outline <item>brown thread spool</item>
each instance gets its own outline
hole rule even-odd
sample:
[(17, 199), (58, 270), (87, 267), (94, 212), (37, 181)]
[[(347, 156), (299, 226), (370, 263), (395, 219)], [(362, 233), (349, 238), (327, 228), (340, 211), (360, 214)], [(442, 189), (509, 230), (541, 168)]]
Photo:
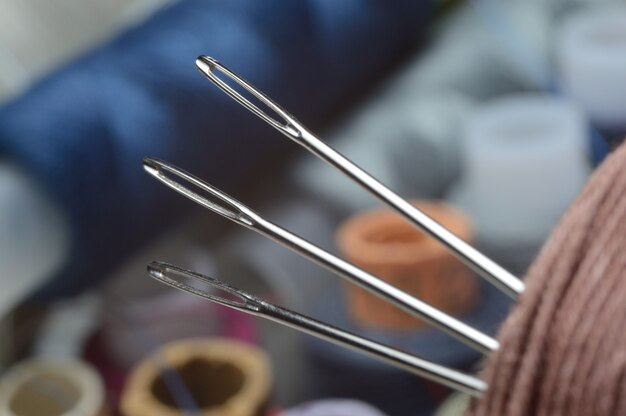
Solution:
[(626, 415), (626, 278), (626, 257), (623, 252), (626, 244), (626, 142), (608, 156), (592, 176), (576, 200), (563, 216), (525, 277), (526, 289), (499, 330), (500, 349), (488, 355), (482, 377), (490, 386), (482, 399), (473, 401), (467, 416), (553, 416), (603, 416)]
[[(460, 314), (470, 311), (476, 305), (479, 295), (479, 284), (469, 270), (439, 243), (414, 227), (396, 213), (389, 210), (373, 210), (355, 216), (344, 222), (337, 232), (336, 241), (344, 256), (356, 265), (437, 308), (452, 314)], [(423, 322), (381, 299), (352, 284), (346, 285), (350, 314), (358, 323), (372, 327), (391, 329), (414, 329), (426, 326)], [(444, 203), (423, 201), (413, 201), (414, 205), (465, 241), (471, 240), (473, 232), (471, 223), (468, 217), (453, 207)]]
[(121, 410), (124, 416), (181, 416), (195, 409), (179, 409), (175, 400), (161, 375), (162, 370), (167, 368), (174, 369), (203, 416), (252, 416), (262, 414), (267, 404), (272, 378), (269, 360), (265, 352), (257, 347), (232, 340), (212, 338), (214, 339), (192, 339), (174, 342), (166, 345), (154, 354), (144, 360), (132, 370), (122, 395)]

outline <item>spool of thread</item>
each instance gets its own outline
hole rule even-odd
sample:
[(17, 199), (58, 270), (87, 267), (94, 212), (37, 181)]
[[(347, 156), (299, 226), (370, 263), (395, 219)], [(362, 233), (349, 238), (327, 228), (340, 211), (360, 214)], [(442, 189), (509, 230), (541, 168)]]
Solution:
[(610, 138), (622, 140), (626, 131), (626, 58), (626, 6), (620, 4), (582, 10), (565, 19), (564, 23), (558, 28), (557, 39), (556, 56), (563, 88), (566, 93), (583, 106), (594, 123)]
[(124, 416), (176, 416), (192, 412), (202, 415), (239, 416), (261, 415), (267, 404), (272, 382), (270, 364), (265, 351), (251, 345), (225, 339), (212, 339), (191, 339), (174, 342), (163, 347), (154, 354), (144, 360), (132, 370), (123, 393), (121, 401), (121, 409)]
[[(475, 276), (439, 243), (410, 224), (398, 214), (389, 210), (373, 210), (355, 216), (346, 221), (339, 229), (336, 237), (339, 248), (350, 261), (395, 286), (448, 313), (462, 314), (472, 310), (478, 302), (479, 288)], [(346, 288), (351, 316), (360, 324), (373, 327), (393, 329), (409, 329), (420, 328), (425, 324), (386, 301), (380, 299), (353, 284), (347, 284)], [(443, 203), (420, 201), (414, 201), (416, 206), (461, 238), (467, 241), (472, 239), (472, 226), (468, 217), (451, 206)]]
[(434, 416), (462, 416), (468, 408), (470, 401), (471, 397), (465, 394), (455, 393), (448, 398), (437, 410)]
[(626, 240), (626, 144), (621, 144), (600, 166), (554, 230), (525, 277), (526, 288), (499, 331), (500, 348), (488, 356), (482, 378), (490, 385), (482, 398), (473, 401), (467, 416), (515, 416), (538, 415), (607, 416), (626, 414), (626, 332), (624, 328), (626, 324), (626, 258), (624, 251)]
[[(146, 154), (172, 161), (220, 186), (245, 184), (248, 175), (260, 172), (282, 152), (276, 152), (274, 132), (261, 128), (262, 121), (243, 122), (241, 108), (199, 75), (192, 64), (198, 53), (210, 52), (311, 126), (320, 126), (356, 93), (360, 93), (415, 44), (416, 24), (430, 16), (431, 1), (400, 1), (389, 4), (361, 2), (329, 2), (322, 0), (299, 2), (245, 0), (233, 2), (182, 0), (158, 11), (151, 18), (33, 85), (26, 93), (0, 109), (0, 154), (20, 164), (48, 193), (68, 219), (69, 252), (57, 274), (36, 294), (41, 298), (74, 294), (112, 272), (126, 257), (184, 215), (186, 207), (137, 168)], [(206, 163), (207, 152), (219, 155), (212, 163)], [(163, 63), (157, 72), (149, 68), (156, 62)], [(207, 141), (206, 131), (214, 132)], [(357, 43), (368, 48), (354, 48)], [(220, 110), (207, 112), (207, 107)]]
[(336, 399), (327, 399), (303, 404), (280, 413), (279, 416), (386, 416), (375, 408), (365, 403), (356, 400)]
[(43, 283), (50, 274), (60, 268), (69, 251), (69, 234), (63, 212), (49, 198), (28, 173), (16, 165), (0, 158), (0, 262), (2, 269), (0, 280), (3, 289), (0, 293), (0, 315), (3, 316)]
[(98, 374), (90, 366), (83, 362), (74, 360), (33, 359), (17, 365), (0, 379), (0, 414), (8, 416), (104, 416), (108, 414), (105, 407), (105, 395), (103, 385)]
[(476, 222), (477, 240), (486, 245), (515, 247), (531, 245), (538, 247), (586, 181), (589, 171), (586, 155), (587, 129), (584, 117), (575, 105), (567, 100), (542, 95), (520, 94), (495, 100), (480, 108), (465, 126), (463, 137), (464, 151), (464, 177), (448, 199), (468, 212)]

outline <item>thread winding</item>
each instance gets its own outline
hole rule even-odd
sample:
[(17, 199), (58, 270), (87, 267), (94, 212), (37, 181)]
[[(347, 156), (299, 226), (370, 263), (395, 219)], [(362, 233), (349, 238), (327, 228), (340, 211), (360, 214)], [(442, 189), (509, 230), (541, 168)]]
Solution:
[(621, 145), (597, 170), (572, 206), (561, 219), (526, 276), (527, 289), (499, 331), (500, 350), (488, 357), (483, 375), (490, 388), (481, 400), (474, 401), (466, 414), (470, 416), (506, 415), (511, 416), (534, 415), (559, 415), (582, 416), (626, 414), (626, 285), (626, 253), (626, 145)]

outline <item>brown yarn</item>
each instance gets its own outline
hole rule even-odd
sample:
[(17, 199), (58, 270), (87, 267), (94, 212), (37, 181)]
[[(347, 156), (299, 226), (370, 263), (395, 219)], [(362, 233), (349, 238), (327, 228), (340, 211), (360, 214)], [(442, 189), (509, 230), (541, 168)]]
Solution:
[(467, 416), (508, 416), (547, 415), (590, 416), (626, 415), (626, 145), (621, 145), (596, 171), (579, 197), (563, 217), (527, 274), (527, 288), (499, 332), (500, 349), (488, 357), (483, 376), (490, 386), (484, 397), (472, 403)]

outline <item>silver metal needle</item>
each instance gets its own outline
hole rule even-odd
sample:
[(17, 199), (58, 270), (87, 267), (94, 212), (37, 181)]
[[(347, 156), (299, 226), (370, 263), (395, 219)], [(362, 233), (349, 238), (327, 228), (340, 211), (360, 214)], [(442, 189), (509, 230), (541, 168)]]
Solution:
[[(289, 138), (307, 149), (318, 157), (344, 173), (358, 184), (395, 210), (411, 223), (438, 240), (467, 265), (483, 277), (514, 299), (525, 290), (525, 286), (523, 282), (483, 254), (461, 239), (377, 180), (355, 164), (318, 138), (286, 111), (249, 83), (213, 58), (206, 56), (199, 56), (196, 61), (196, 65), (202, 74), (228, 95)], [(246, 98), (225, 82), (218, 76), (217, 71), (235, 82), (255, 97), (280, 119), (273, 117)]]
[[(224, 283), (216, 279), (196, 273), (166, 263), (154, 262), (148, 266), (148, 271), (151, 277), (163, 283), (228, 307), (250, 314), (265, 318), (300, 331), (370, 356), (425, 378), (479, 398), (488, 387), (485, 382), (475, 377), (419, 357), (370, 340), (309, 317), (267, 302), (259, 298)], [(228, 298), (184, 282), (180, 279), (199, 281), (224, 294), (229, 294)]]
[[(186, 172), (165, 162), (151, 158), (146, 158), (143, 163), (146, 171), (166, 185), (208, 209), (261, 234), (308, 258), (349, 281), (394, 304), (400, 308), (438, 328), (481, 352), (486, 353), (496, 350), (499, 346), (496, 340), (405, 292), (371, 274), (292, 233), (266, 220), (245, 205), (214, 187)], [(203, 191), (207, 196), (201, 195), (182, 184), (180, 179)]]

